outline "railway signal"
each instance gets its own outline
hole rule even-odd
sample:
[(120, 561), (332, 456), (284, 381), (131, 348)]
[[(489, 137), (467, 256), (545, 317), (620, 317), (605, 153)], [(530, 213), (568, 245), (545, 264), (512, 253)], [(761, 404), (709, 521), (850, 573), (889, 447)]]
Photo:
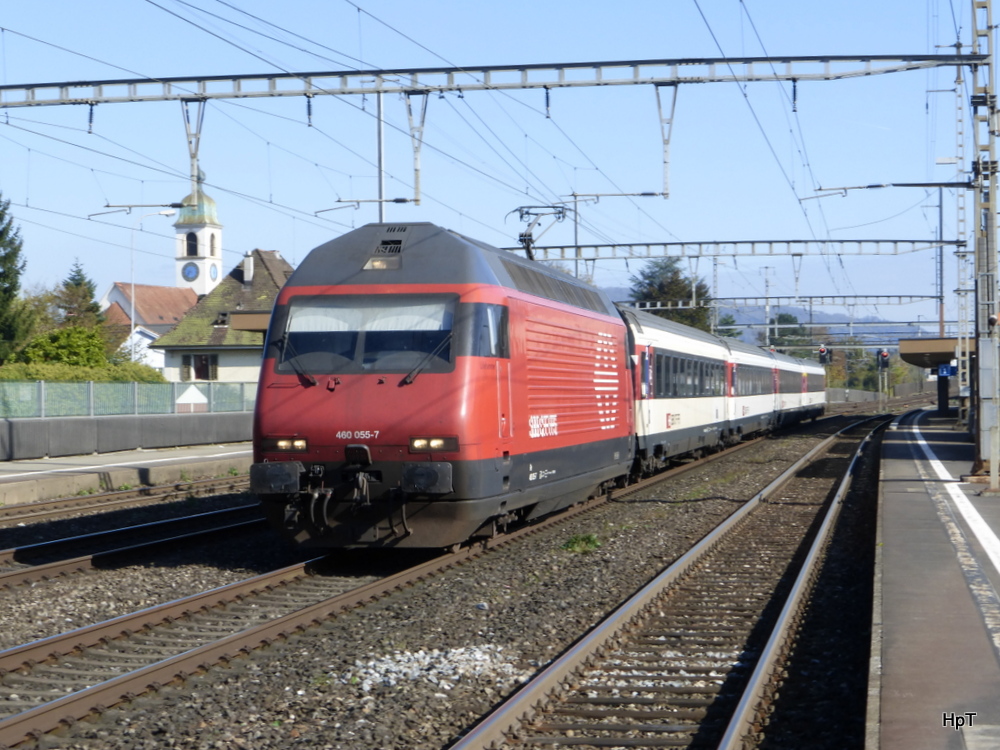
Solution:
[(889, 368), (890, 352), (886, 349), (879, 349), (877, 353), (878, 369), (882, 370), (886, 370)]
[(830, 360), (831, 356), (831, 352), (825, 345), (821, 345), (818, 350), (819, 360), (819, 364), (827, 364)]

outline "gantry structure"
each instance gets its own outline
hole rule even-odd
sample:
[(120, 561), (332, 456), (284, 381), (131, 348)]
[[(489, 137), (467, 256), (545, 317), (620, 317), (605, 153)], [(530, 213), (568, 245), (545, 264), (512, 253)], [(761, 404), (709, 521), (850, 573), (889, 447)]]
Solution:
[[(997, 310), (996, 190), (997, 166), (994, 141), (997, 133), (997, 113), (993, 65), (991, 0), (971, 0), (973, 11), (971, 54), (963, 54), (959, 44), (955, 54), (929, 55), (810, 56), (660, 59), (526, 65), (297, 72), (219, 76), (119, 79), (0, 85), (0, 109), (72, 105), (94, 108), (108, 104), (177, 101), (183, 106), (193, 178), (196, 174), (203, 108), (208, 100), (274, 97), (303, 97), (310, 118), (313, 97), (377, 95), (381, 114), (381, 94), (397, 93), (405, 96), (414, 158), (415, 202), (419, 203), (420, 156), (428, 97), (448, 92), (507, 91), (528, 88), (544, 92), (547, 107), (551, 90), (566, 88), (642, 85), (654, 88), (662, 137), (663, 197), (669, 196), (670, 139), (679, 88), (687, 84), (775, 82), (827, 81), (941, 67), (955, 67), (959, 84), (963, 68), (970, 71), (974, 150), (972, 177), (976, 216), (973, 255), (974, 283), (960, 282), (960, 316), (964, 297), (975, 294), (975, 348), (970, 336), (960, 337), (959, 357), (972, 385), (974, 406), (969, 421), (977, 440), (978, 466), (1000, 465), (1000, 393)], [(846, 254), (896, 254), (946, 244), (942, 237), (937, 244), (907, 240), (788, 241), (709, 243), (663, 243), (646, 245), (533, 248), (545, 259), (599, 259), (609, 257), (659, 257), (671, 252), (692, 257), (746, 254), (786, 254), (797, 258), (809, 253)], [(958, 238), (946, 242), (965, 255), (964, 216), (960, 210)], [(970, 351), (978, 350), (978, 361), (973, 369)], [(380, 183), (379, 203), (384, 203)]]

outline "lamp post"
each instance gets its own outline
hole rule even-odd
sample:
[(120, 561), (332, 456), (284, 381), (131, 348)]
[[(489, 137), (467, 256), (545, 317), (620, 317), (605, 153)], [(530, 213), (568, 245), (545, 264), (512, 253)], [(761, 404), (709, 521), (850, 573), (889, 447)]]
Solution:
[(171, 216), (177, 213), (174, 209), (170, 209), (142, 215), (137, 219), (132, 228), (130, 248), (130, 309), (130, 334), (129, 338), (131, 353), (131, 360), (135, 361), (136, 354), (134, 337), (136, 327), (135, 316), (135, 233), (143, 219), (152, 216)]

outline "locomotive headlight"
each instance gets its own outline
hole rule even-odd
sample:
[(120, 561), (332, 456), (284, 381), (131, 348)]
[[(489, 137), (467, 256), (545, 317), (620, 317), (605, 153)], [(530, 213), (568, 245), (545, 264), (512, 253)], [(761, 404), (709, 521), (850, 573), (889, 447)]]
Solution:
[(410, 439), (409, 444), (409, 448), (410, 452), (427, 452), (431, 451), (450, 452), (457, 452), (458, 448), (458, 439), (453, 437), (415, 437)]
[(275, 439), (270, 447), (274, 450), (285, 452), (303, 452), (307, 451), (307, 440), (299, 438), (287, 438), (283, 439)]

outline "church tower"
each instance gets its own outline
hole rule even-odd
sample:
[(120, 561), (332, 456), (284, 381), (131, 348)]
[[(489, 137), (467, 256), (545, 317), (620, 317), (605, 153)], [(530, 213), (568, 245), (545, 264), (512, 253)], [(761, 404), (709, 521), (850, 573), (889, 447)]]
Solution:
[(200, 297), (212, 291), (220, 283), (222, 272), (222, 252), (221, 235), (222, 225), (218, 222), (216, 202), (203, 192), (204, 173), (198, 170), (193, 192), (183, 200), (184, 207), (180, 209), (180, 216), (174, 225), (176, 232), (176, 287), (190, 288)]

